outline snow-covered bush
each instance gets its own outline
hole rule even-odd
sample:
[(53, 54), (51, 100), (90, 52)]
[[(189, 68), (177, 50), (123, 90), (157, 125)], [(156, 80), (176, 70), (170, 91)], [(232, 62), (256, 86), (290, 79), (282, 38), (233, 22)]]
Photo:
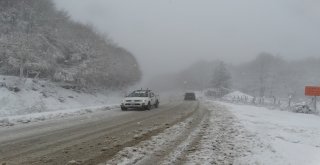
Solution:
[(311, 109), (310, 108), (308, 105), (295, 105), (297, 106), (293, 106), (292, 111), (298, 113), (302, 113), (311, 114), (315, 112)]

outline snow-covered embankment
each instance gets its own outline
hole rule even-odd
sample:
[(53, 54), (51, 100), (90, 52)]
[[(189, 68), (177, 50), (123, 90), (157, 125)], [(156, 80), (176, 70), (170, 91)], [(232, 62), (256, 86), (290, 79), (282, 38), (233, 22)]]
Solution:
[(91, 113), (94, 111), (112, 109), (118, 106), (119, 101), (121, 97), (113, 93), (113, 96), (101, 92), (89, 93), (74, 89), (66, 89), (66, 87), (47, 81), (28, 79), (19, 79), (18, 77), (10, 76), (0, 76), (0, 126), (10, 126), (21, 123), (25, 123), (41, 121), (56, 118), (60, 118), (77, 115), (82, 115), (87, 113)]
[(318, 115), (293, 113), (285, 111), (270, 110), (266, 108), (246, 105), (238, 105), (221, 102), (218, 103), (225, 106), (240, 120), (241, 123), (254, 137), (250, 147), (251, 149), (251, 154), (239, 160), (239, 164), (277, 164), (281, 165), (285, 164), (298, 165), (302, 164), (315, 165), (320, 165), (320, 119)]

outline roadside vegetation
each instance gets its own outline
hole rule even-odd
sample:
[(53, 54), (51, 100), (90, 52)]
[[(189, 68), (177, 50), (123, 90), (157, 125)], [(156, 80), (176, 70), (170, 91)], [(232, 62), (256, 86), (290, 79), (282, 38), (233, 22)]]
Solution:
[(80, 87), (90, 87), (112, 89), (124, 88), (135, 83), (140, 80), (141, 74), (138, 63), (135, 58), (130, 52), (110, 41), (107, 36), (97, 32), (90, 26), (81, 24), (70, 19), (67, 13), (56, 9), (54, 3), (50, 0), (0, 0), (0, 75), (18, 76), (21, 78), (38, 78), (47, 79), (53, 81), (68, 83)]

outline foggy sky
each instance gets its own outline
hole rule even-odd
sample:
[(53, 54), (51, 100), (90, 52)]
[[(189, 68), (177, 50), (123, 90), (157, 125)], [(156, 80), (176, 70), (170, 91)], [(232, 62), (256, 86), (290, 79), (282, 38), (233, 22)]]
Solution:
[(175, 72), (198, 60), (210, 60), (219, 59), (234, 63), (249, 61), (261, 52), (267, 52), (290, 59), (294, 59), (312, 56), (320, 57), (319, 45), (320, 47), (320, 2), (316, 0), (55, 0), (58, 7), (68, 11), (72, 18), (78, 21), (91, 24), (100, 31), (106, 33), (116, 43), (132, 52), (138, 60), (144, 73), (148, 76), (154, 73), (162, 73)]

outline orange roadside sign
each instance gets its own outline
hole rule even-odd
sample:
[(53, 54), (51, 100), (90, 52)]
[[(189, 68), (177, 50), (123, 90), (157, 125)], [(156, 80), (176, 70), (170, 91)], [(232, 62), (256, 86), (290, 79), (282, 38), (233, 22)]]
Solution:
[(305, 89), (305, 95), (308, 96), (320, 96), (320, 86), (306, 86)]

